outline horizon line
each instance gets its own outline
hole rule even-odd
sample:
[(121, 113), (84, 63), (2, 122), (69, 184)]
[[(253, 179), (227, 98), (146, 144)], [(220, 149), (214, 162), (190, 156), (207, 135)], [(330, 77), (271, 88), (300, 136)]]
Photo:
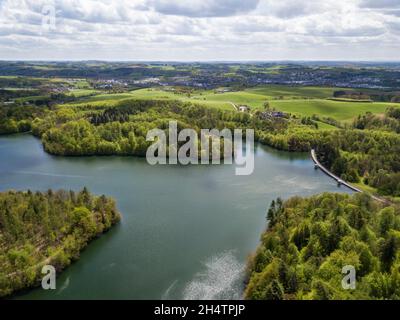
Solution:
[(1, 59), (0, 57), (0, 62), (120, 62), (133, 63), (137, 62), (146, 63), (255, 63), (253, 62), (261, 63), (268, 63), (291, 62), (333, 62), (356, 63), (354, 62), (363, 63), (400, 63), (400, 60), (384, 60), (376, 59), (378, 60), (366, 59), (355, 60), (329, 59), (280, 59), (262, 60), (254, 59), (232, 60), (217, 60), (219, 59), (211, 60), (155, 60), (135, 59), (137, 60), (129, 59)]

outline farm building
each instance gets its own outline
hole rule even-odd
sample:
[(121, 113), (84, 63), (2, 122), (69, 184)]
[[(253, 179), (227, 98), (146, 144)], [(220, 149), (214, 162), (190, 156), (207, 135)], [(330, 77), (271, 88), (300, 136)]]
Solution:
[(238, 105), (238, 110), (241, 112), (248, 112), (250, 109), (250, 107), (246, 105), (240, 105), (239, 107)]

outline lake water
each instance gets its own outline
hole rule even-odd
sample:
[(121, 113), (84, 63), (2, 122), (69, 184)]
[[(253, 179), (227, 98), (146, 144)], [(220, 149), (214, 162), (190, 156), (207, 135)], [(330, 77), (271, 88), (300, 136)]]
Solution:
[(92, 193), (114, 196), (123, 217), (122, 222), (109, 232), (93, 242), (82, 252), (80, 260), (69, 267), (57, 277), (57, 289), (52, 291), (35, 289), (15, 297), (21, 299), (220, 299), (241, 298), (243, 287), (243, 270), (247, 256), (256, 249), (261, 233), (265, 228), (267, 208), (272, 200), (279, 196), (286, 198), (296, 195), (306, 196), (326, 191), (337, 192), (351, 192), (343, 187), (338, 188), (336, 182), (314, 168), (308, 154), (280, 152), (257, 144), (255, 152), (255, 170), (251, 176), (235, 176), (234, 165), (162, 166), (149, 166), (145, 159), (129, 157), (83, 157), (77, 158), (55, 157), (45, 153), (39, 140), (29, 135), (0, 137), (0, 191), (11, 189), (22, 190), (72, 189), (79, 190), (87, 186)]

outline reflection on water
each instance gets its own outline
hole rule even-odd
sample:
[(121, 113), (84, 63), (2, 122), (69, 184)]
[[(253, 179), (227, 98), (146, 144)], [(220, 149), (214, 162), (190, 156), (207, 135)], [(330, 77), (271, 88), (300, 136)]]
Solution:
[(233, 299), (240, 299), (243, 286), (243, 275), (245, 267), (244, 263), (239, 262), (232, 251), (227, 251), (209, 258), (202, 266), (203, 270), (195, 274), (192, 280), (187, 285), (184, 290), (183, 299), (188, 300), (210, 300)]
[(294, 195), (311, 195), (325, 191), (350, 192), (344, 188), (338, 188), (335, 182), (315, 169), (307, 154), (287, 153), (260, 146), (256, 147), (254, 174), (247, 176), (235, 176), (234, 167), (229, 165), (193, 166), (149, 166), (144, 159), (128, 157), (55, 157), (44, 153), (40, 141), (28, 135), (17, 135), (9, 137), (0, 137), (0, 189), (34, 190), (61, 189), (81, 190), (85, 185), (95, 194), (106, 194), (114, 197), (123, 216), (122, 222), (106, 234), (90, 244), (82, 253), (80, 259), (57, 277), (57, 291), (47, 291), (36, 289), (15, 298), (26, 299), (177, 299), (241, 298), (241, 276), (246, 258), (258, 245), (260, 235), (265, 227), (266, 208), (275, 197), (287, 198)]

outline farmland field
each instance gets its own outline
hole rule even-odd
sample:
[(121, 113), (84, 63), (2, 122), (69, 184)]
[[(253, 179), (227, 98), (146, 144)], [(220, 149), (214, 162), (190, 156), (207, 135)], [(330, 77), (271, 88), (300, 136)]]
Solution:
[(293, 86), (273, 85), (268, 86), (264, 86), (250, 89), (246, 90), (249, 92), (256, 93), (262, 95), (274, 97), (295, 97), (318, 98), (325, 98), (332, 97), (334, 92), (340, 90), (344, 90), (351, 91), (351, 89), (338, 88), (328, 87), (315, 87)]
[(340, 121), (350, 121), (355, 117), (366, 112), (370, 112), (378, 114), (383, 113), (390, 103), (378, 103), (356, 102), (343, 102), (328, 100), (317, 99), (315, 100), (293, 100), (271, 101), (270, 105), (277, 109), (286, 112), (300, 114), (304, 116), (311, 116), (314, 114), (333, 118)]
[(232, 110), (232, 104), (239, 105), (243, 104), (250, 106), (253, 111), (258, 109), (263, 110), (265, 102), (269, 102), (270, 106), (278, 110), (302, 116), (308, 116), (317, 115), (323, 117), (329, 117), (340, 121), (349, 122), (357, 116), (369, 112), (380, 114), (392, 103), (342, 101), (330, 100), (335, 90), (340, 90), (340, 88), (310, 87), (300, 87), (278, 86), (273, 86), (265, 86), (247, 89), (240, 91), (219, 93), (212, 90), (195, 90), (189, 94), (172, 91), (170, 88), (166, 89), (160, 88), (148, 88), (136, 90), (124, 93), (108, 94), (100, 94), (87, 97), (83, 97), (77, 102), (70, 103), (69, 105), (79, 105), (90, 104), (94, 106), (102, 106), (107, 105), (112, 106), (120, 100), (136, 98), (141, 99), (178, 100), (189, 102), (202, 104), (211, 107), (220, 108), (226, 110)]
[(74, 106), (85, 105), (89, 104), (95, 106), (102, 106), (106, 105), (113, 106), (118, 102), (125, 99), (135, 99), (168, 100), (177, 100), (190, 102), (195, 103), (204, 104), (202, 105), (228, 110), (232, 110), (232, 105), (227, 101), (209, 100), (205, 100), (200, 96), (188, 97), (187, 95), (170, 92), (157, 89), (139, 89), (127, 93), (105, 94), (100, 94), (84, 98), (77, 102), (70, 103), (65, 105)]

